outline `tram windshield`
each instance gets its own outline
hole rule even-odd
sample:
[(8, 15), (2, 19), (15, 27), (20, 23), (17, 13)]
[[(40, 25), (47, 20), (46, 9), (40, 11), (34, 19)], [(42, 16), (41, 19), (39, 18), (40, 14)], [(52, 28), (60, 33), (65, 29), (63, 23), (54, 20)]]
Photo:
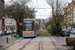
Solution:
[(25, 24), (24, 26), (24, 30), (27, 31), (33, 30), (32, 29), (32, 24)]

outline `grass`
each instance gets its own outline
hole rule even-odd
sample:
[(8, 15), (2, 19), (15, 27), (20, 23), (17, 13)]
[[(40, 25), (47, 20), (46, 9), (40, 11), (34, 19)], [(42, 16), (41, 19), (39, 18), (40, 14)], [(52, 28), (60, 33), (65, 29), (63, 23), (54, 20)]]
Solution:
[[(49, 33), (48, 34), (49, 36), (54, 37), (60, 37), (62, 36), (52, 35)], [(44, 32), (43, 36), (47, 36), (46, 32), (45, 34)], [(37, 35), (40, 36), (42, 36), (42, 34)]]
[[(50, 35), (52, 34), (47, 32), (49, 31), (45, 30), (39, 30), (39, 32), (42, 32), (38, 34), (40, 35), (37, 36), (42, 36), (42, 34), (43, 32), (43, 36), (47, 36), (47, 34), (50, 36), (55, 37), (62, 37), (60, 36), (54, 35)], [(48, 33), (44, 33), (46, 32)]]
[(50, 36), (55, 37), (62, 37), (59, 35), (60, 36), (55, 35), (51, 35), (49, 32)]

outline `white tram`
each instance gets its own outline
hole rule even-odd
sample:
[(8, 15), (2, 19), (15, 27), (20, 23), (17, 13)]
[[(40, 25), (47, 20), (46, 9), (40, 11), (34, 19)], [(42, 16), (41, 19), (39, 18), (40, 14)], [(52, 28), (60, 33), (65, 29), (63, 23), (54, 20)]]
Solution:
[(24, 19), (23, 22), (23, 37), (35, 37), (39, 34), (37, 33), (36, 33), (39, 28), (39, 26), (38, 22), (34, 19)]

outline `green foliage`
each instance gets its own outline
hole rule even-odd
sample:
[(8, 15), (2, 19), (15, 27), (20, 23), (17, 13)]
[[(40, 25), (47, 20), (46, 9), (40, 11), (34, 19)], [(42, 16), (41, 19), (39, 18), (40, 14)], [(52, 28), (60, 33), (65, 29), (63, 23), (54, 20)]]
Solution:
[(56, 35), (57, 30), (56, 27), (55, 23), (53, 21), (47, 28), (48, 32), (52, 35)]
[(71, 24), (71, 26), (75, 28), (75, 24)]
[(66, 23), (62, 22), (60, 26), (61, 27), (66, 25)]
[(39, 26), (34, 26), (34, 30), (37, 31), (39, 30)]
[(51, 25), (51, 35), (56, 35), (57, 31), (55, 23), (53, 22)]
[(47, 28), (48, 32), (51, 33), (50, 31), (51, 27), (51, 23)]

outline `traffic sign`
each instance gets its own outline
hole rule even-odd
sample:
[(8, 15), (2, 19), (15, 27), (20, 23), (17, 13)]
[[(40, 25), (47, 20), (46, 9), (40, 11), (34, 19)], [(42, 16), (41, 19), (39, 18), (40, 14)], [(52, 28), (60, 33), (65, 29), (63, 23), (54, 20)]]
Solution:
[(22, 22), (20, 22), (19, 25), (22, 26)]

